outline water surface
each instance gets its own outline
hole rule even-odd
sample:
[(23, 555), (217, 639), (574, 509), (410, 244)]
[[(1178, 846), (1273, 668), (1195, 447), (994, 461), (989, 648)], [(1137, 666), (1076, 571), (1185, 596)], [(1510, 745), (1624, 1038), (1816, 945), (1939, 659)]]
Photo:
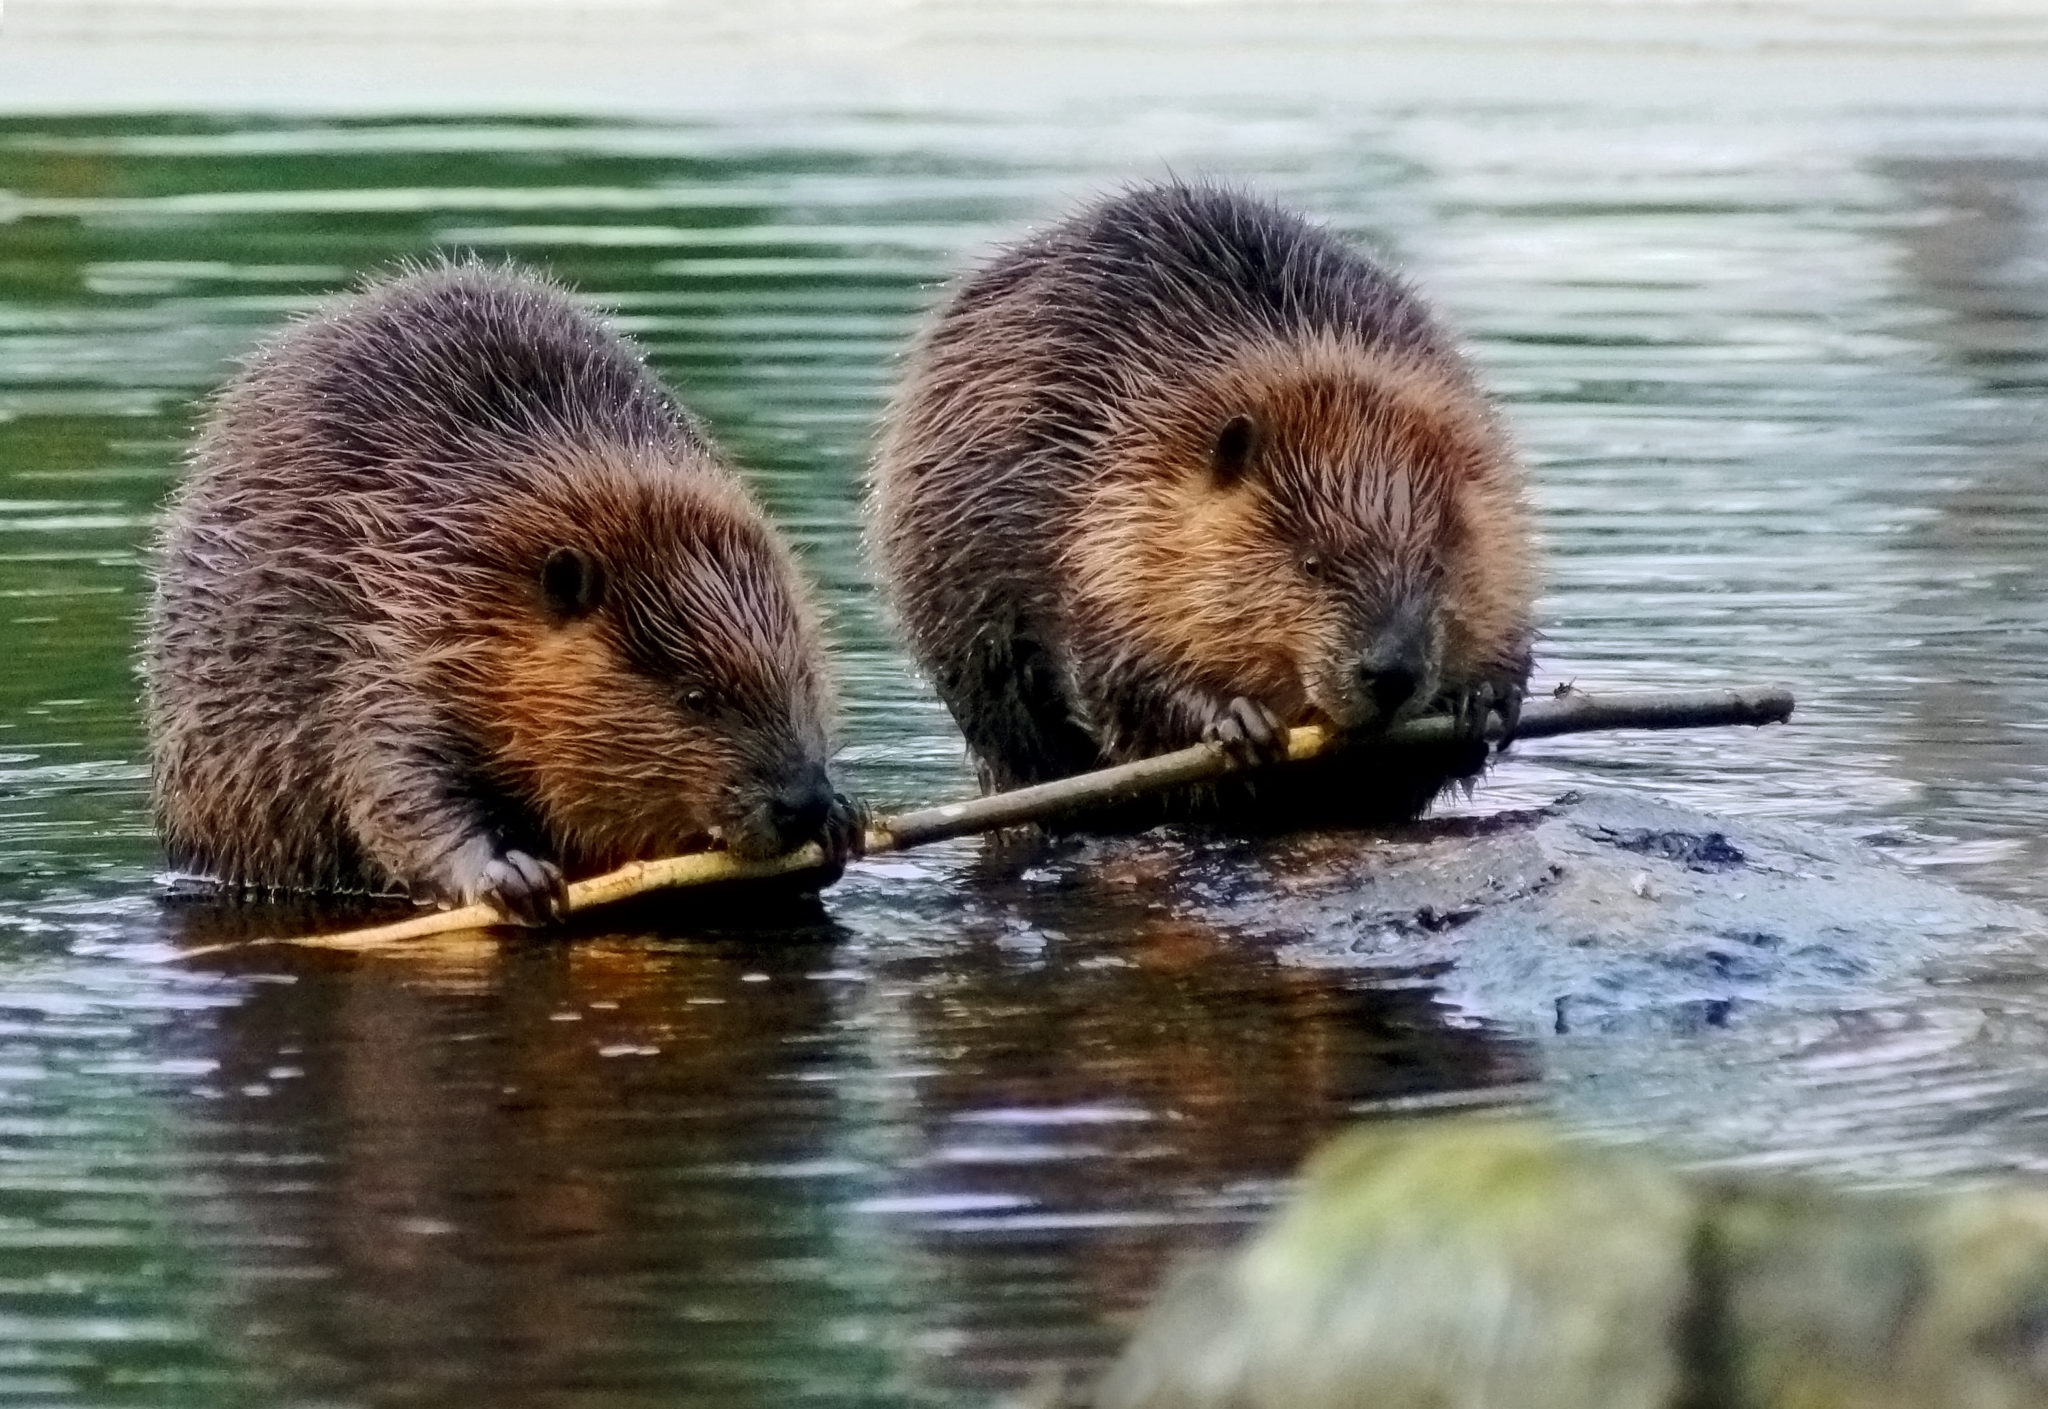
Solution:
[(1617, 1134), (1685, 1132), (1703, 1152), (1911, 1180), (2041, 1164), (2040, 976), (1999, 970), (1917, 996), (1850, 996), (1718, 1030), (1561, 1040), (1445, 1006), (1428, 983), (1286, 966), (1269, 939), (1207, 924), (1194, 892), (1260, 865), (1257, 848), (1220, 848), (1162, 890), (1156, 849), (1085, 867), (958, 846), (858, 866), (818, 910), (747, 930), (691, 921), (562, 944), (455, 945), (377, 960), (272, 952), (168, 963), (190, 918), (159, 905), (130, 663), (147, 535), (202, 396), (261, 332), (367, 269), (448, 247), (539, 262), (611, 310), (734, 452), (822, 581), (842, 662), (846, 778), (883, 808), (967, 791), (958, 736), (891, 643), (857, 554), (858, 476), (895, 351), (949, 270), (1093, 190), (1174, 170), (1242, 179), (1296, 202), (1405, 265), (1460, 325), (1526, 449), (1550, 558), (1538, 687), (1786, 681), (1802, 699), (1796, 728), (1526, 745), (1463, 807), (1486, 812), (1600, 784), (1866, 838), (1965, 887), (2048, 904), (2048, 436), (2048, 111), (1747, 113), (1454, 103), (1409, 108), (1277, 91), (1256, 102), (1063, 102), (1011, 116), (861, 110), (742, 121), (43, 115), (0, 120), (0, 840), (0, 1397), (40, 1404), (960, 1404), (1099, 1357), (1178, 1251), (1227, 1237), (1271, 1202), (1300, 1154), (1353, 1114), (1511, 1090)]

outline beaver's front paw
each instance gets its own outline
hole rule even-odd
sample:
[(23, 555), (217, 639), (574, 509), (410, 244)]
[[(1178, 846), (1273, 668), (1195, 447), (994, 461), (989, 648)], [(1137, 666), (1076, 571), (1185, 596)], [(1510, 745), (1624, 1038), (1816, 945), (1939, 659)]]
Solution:
[(1513, 680), (1496, 684), (1494, 709), (1502, 721), (1502, 733), (1495, 751), (1505, 751), (1515, 740), (1526, 695), (1526, 680)]
[(1499, 716), (1502, 731), (1496, 748), (1504, 750), (1512, 743), (1526, 692), (1523, 682), (1514, 680), (1487, 680), (1451, 697), (1451, 709), (1459, 741), (1484, 750), (1492, 717)]
[(488, 863), (477, 898), (490, 904), (509, 919), (528, 925), (541, 925), (559, 920), (567, 912), (567, 885), (561, 869), (552, 862), (518, 850), (508, 850)]
[(438, 898), (464, 904), (480, 902), (490, 905), (511, 923), (536, 926), (559, 920), (566, 912), (568, 886), (560, 869), (553, 862), (516, 849), (500, 850), (486, 839), (478, 838), (464, 845), (450, 861), (444, 881), (436, 889)]
[(829, 885), (840, 877), (849, 861), (864, 853), (867, 807), (835, 791), (818, 841), (825, 854), (824, 867)]
[(1202, 742), (1216, 745), (1239, 764), (1246, 766), (1284, 761), (1288, 752), (1288, 730), (1273, 712), (1261, 703), (1239, 696), (1224, 704), (1212, 705), (1202, 731)]

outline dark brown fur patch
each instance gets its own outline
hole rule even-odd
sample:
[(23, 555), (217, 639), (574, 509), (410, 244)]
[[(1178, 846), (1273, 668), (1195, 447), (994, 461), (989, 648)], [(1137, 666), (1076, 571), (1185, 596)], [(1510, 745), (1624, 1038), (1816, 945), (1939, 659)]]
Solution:
[[(1536, 573), (1532, 534), (1512, 450), (1463, 359), (1416, 295), (1362, 255), (1278, 208), (1210, 187), (1165, 186), (1111, 199), (1002, 254), (960, 285), (922, 337), (884, 428), (871, 494), (871, 540), (907, 635), (994, 785), (1025, 783), (1188, 743), (1233, 695), (1260, 701), (1285, 722), (1379, 723), (1358, 681), (1382, 641), (1419, 639), (1427, 706), (1445, 708), (1478, 691), (1519, 689), (1528, 672)], [(1470, 761), (1462, 758), (1433, 779), (1398, 788), (1392, 812), (1410, 811)]]
[[(650, 374), (633, 348), (553, 285), (513, 270), (458, 264), (406, 272), (337, 301), (260, 349), (216, 400), (162, 531), (145, 658), (157, 817), (174, 866), (243, 886), (462, 893), (478, 855), (515, 846), (580, 872), (718, 841), (760, 849), (763, 800), (823, 764), (831, 696), (816, 616), (790, 554), (699, 427)], [(567, 619), (546, 597), (545, 565), (566, 547), (595, 573), (589, 614)]]

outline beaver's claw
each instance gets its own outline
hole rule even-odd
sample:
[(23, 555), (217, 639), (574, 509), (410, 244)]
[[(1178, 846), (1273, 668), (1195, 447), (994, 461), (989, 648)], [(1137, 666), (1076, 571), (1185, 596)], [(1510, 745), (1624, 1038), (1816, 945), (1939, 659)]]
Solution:
[(513, 848), (501, 850), (488, 838), (476, 837), (460, 848), (448, 862), (440, 883), (432, 887), (435, 898), (445, 903), (464, 904), (481, 902), (492, 907), (508, 922), (525, 925), (542, 925), (559, 919), (566, 913), (567, 885), (559, 866), (550, 861)]
[(1503, 752), (1513, 741), (1526, 692), (1524, 685), (1518, 681), (1484, 681), (1453, 698), (1452, 705), (1455, 732), (1461, 742), (1482, 747), (1486, 744), (1490, 716), (1499, 715), (1503, 729), (1496, 749)]
[(1502, 735), (1496, 747), (1496, 752), (1505, 751), (1515, 740), (1526, 695), (1526, 682), (1517, 680), (1496, 688), (1495, 710), (1501, 719), (1503, 727)]
[(506, 850), (485, 865), (475, 897), (497, 908), (508, 920), (527, 925), (540, 925), (560, 920), (567, 911), (567, 885), (561, 869), (553, 863), (518, 850)]
[(1288, 731), (1275, 714), (1261, 703), (1239, 696), (1222, 705), (1213, 706), (1202, 732), (1202, 741), (1217, 745), (1239, 764), (1246, 766), (1283, 761), (1287, 758)]
[(835, 792), (818, 840), (824, 855), (824, 869), (828, 877), (827, 884), (837, 880), (849, 862), (863, 855), (868, 808), (842, 793)]

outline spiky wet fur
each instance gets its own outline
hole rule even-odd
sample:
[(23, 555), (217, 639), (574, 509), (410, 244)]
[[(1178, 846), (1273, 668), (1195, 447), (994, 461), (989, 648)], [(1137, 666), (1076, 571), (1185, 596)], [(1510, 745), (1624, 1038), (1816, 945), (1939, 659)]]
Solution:
[[(339, 300), (259, 349), (215, 401), (160, 535), (144, 659), (156, 817), (173, 866), (239, 886), (461, 894), (478, 855), (513, 846), (577, 872), (720, 841), (772, 851), (758, 824), (763, 792), (825, 753), (830, 694), (817, 619), (790, 554), (694, 420), (659, 384), (633, 347), (549, 282), (513, 269), (458, 263), (403, 271)], [(571, 620), (554, 610), (540, 587), (540, 564), (562, 545), (581, 550), (607, 574), (603, 608)], [(708, 690), (708, 710), (685, 707), (693, 688)]]
[[(988, 786), (1013, 787), (1191, 743), (1232, 695), (1263, 702), (1285, 723), (1382, 724), (1352, 684), (1373, 632), (1404, 611), (1426, 626), (1431, 646), (1422, 708), (1448, 708), (1480, 691), (1520, 689), (1528, 674), (1536, 575), (1531, 529), (1514, 457), (1496, 417), (1451, 339), (1416, 294), (1365, 255), (1276, 206), (1212, 186), (1166, 185), (1113, 197), (1002, 253), (959, 285), (919, 340), (886, 420), (870, 490), (870, 542), (913, 650), (964, 731)], [(1464, 746), (1356, 775), (1337, 811), (1363, 816), (1412, 815), (1449, 781), (1481, 767), (1484, 749)], [(1211, 464), (1220, 426), (1243, 415), (1256, 427), (1257, 445), (1244, 475), (1221, 482)]]

